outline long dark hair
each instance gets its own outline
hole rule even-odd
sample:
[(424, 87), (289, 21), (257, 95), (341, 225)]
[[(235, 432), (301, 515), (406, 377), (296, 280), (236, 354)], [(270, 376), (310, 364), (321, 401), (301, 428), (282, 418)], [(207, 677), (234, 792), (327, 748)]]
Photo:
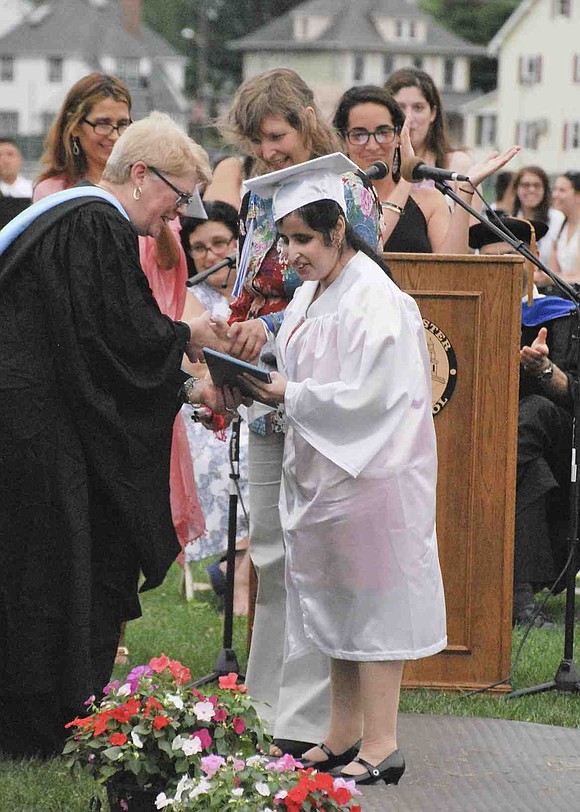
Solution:
[(523, 207), (518, 195), (518, 187), (525, 173), (529, 173), (534, 175), (540, 179), (544, 188), (544, 192), (541, 202), (534, 208), (533, 215), (533, 219), (538, 220), (544, 223), (548, 224), (551, 195), (550, 181), (547, 174), (541, 167), (534, 165), (530, 165), (521, 168), (516, 172), (513, 178), (514, 198), (514, 202), (512, 214), (517, 215)]
[(409, 87), (417, 87), (431, 108), (435, 110), (435, 120), (431, 123), (427, 133), (426, 144), (427, 149), (435, 155), (435, 165), (442, 168), (446, 168), (447, 162), (447, 155), (452, 151), (447, 128), (446, 117), (443, 110), (440, 94), (433, 80), (429, 74), (417, 68), (407, 66), (392, 73), (385, 84), (385, 89), (394, 96), (402, 89)]
[(324, 246), (332, 246), (332, 233), (341, 218), (345, 220), (346, 227), (345, 232), (345, 243), (354, 250), (362, 252), (372, 260), (392, 279), (392, 275), (388, 266), (382, 257), (369, 246), (355, 231), (345, 218), (344, 212), (336, 201), (325, 199), (306, 204), (293, 212), (301, 218), (308, 227), (322, 235)]
[[(354, 86), (343, 94), (339, 101), (333, 117), (333, 125), (345, 143), (345, 148), (347, 152), (346, 135), (349, 125), (349, 116), (352, 109), (362, 104), (371, 103), (385, 107), (390, 113), (394, 128), (399, 133), (404, 123), (405, 117), (402, 110), (390, 93), (378, 86), (373, 85)], [(399, 170), (400, 166), (400, 148), (396, 147), (394, 164), (391, 168), (394, 182), (398, 182), (400, 178)]]
[(239, 224), (238, 213), (236, 209), (228, 203), (220, 201), (213, 201), (211, 202), (204, 202), (204, 207), (207, 215), (207, 219), (190, 217), (182, 217), (180, 221), (182, 226), (180, 234), (180, 240), (186, 256), (188, 267), (188, 274), (190, 277), (196, 274), (197, 270), (193, 259), (190, 255), (190, 246), (189, 239), (192, 233), (199, 227), (208, 222), (217, 222), (222, 224), (232, 233), (232, 238), (237, 240), (239, 233)]

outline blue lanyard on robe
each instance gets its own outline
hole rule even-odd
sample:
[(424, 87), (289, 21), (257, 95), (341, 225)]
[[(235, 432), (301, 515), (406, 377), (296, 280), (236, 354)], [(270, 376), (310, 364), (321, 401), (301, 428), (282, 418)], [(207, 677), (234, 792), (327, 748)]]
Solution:
[(0, 232), (0, 256), (19, 237), (21, 233), (33, 223), (41, 215), (58, 205), (71, 199), (87, 197), (98, 197), (113, 205), (126, 219), (131, 220), (121, 204), (112, 194), (97, 186), (86, 186), (74, 187), (54, 193), (38, 201), (23, 211), (8, 223)]

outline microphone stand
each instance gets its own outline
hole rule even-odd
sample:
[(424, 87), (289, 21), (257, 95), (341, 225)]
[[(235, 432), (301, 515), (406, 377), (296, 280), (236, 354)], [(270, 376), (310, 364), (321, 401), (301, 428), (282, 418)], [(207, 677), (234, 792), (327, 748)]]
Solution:
[[(192, 278), (187, 280), (185, 284), (188, 287), (193, 287), (199, 284), (212, 275), (226, 266), (230, 268), (230, 271), (236, 264), (236, 255), (232, 254), (214, 265), (204, 272), (197, 274)], [(225, 285), (221, 286), (224, 287), (227, 285), (227, 280)]]
[(453, 200), (497, 236), (499, 241), (506, 242), (550, 278), (555, 285), (575, 304), (576, 324), (572, 339), (576, 346), (576, 379), (572, 384), (573, 418), (570, 481), (570, 514), (568, 526), (568, 543), (569, 553), (565, 572), (566, 596), (564, 655), (552, 681), (512, 692), (505, 696), (511, 698), (554, 690), (576, 693), (580, 692), (580, 673), (574, 657), (575, 595), (578, 552), (579, 499), (580, 489), (577, 479), (577, 463), (580, 458), (580, 393), (579, 389), (580, 375), (580, 296), (579, 292), (547, 267), (531, 252), (525, 243), (488, 220), (466, 203), (446, 184), (435, 180), (435, 186), (440, 192)]
[(234, 579), (236, 552), (237, 520), (239, 467), (240, 431), (241, 418), (237, 414), (231, 424), (230, 457), (231, 467), (230, 471), (227, 550), (226, 563), (226, 581), (224, 597), (224, 612), (223, 643), (222, 648), (215, 662), (213, 672), (193, 682), (193, 687), (199, 687), (218, 680), (222, 676), (226, 676), (233, 671), (243, 679), (238, 661), (233, 645), (233, 623)]

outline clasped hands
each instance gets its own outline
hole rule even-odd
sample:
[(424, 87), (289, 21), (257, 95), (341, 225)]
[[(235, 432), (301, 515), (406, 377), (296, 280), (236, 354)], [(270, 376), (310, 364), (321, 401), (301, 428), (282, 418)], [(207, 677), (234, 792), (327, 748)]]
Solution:
[[(209, 347), (249, 362), (254, 361), (266, 342), (266, 333), (261, 320), (256, 319), (235, 323), (230, 326), (224, 321), (214, 317), (207, 310), (202, 316), (192, 319), (189, 324), (191, 336), (185, 351), (190, 361), (194, 362), (203, 361), (203, 347)], [(195, 397), (214, 412), (225, 415), (227, 424), (231, 421), (239, 405), (251, 405), (252, 399), (242, 395), (237, 387), (231, 388), (227, 386), (217, 387), (208, 375), (195, 386)], [(258, 397), (265, 402), (275, 404), (283, 401), (286, 382), (283, 376), (273, 373), (273, 384), (264, 384), (247, 375), (246, 385)]]

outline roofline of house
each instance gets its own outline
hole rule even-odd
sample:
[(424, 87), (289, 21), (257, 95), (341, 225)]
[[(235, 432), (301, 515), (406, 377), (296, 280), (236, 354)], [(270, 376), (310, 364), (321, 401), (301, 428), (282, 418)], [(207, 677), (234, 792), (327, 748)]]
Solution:
[(349, 51), (356, 52), (363, 50), (367, 53), (419, 53), (427, 55), (436, 55), (445, 54), (461, 56), (485, 56), (488, 50), (483, 46), (472, 45), (466, 46), (447, 46), (404, 43), (404, 49), (399, 45), (384, 43), (384, 45), (362, 46), (357, 48), (355, 44), (332, 41), (316, 41), (292, 42), (276, 40), (270, 41), (253, 42), (248, 40), (236, 40), (226, 44), (229, 50), (246, 52), (267, 50), (272, 51)]
[(504, 40), (511, 32), (534, 5), (537, 0), (523, 0), (518, 7), (514, 10), (510, 16), (488, 44), (487, 51), (490, 56), (496, 56)]

